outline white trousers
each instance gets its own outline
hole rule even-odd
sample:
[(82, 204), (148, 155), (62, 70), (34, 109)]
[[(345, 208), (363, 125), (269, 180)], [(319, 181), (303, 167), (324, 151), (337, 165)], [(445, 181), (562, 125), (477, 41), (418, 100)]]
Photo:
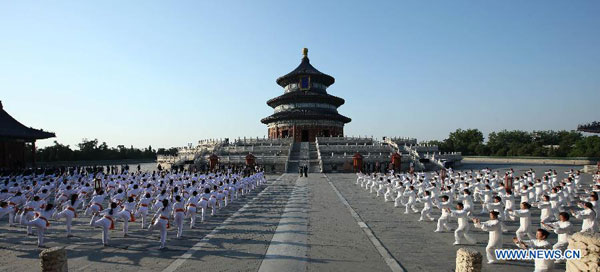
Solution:
[(91, 226), (102, 228), (102, 244), (104, 245), (108, 245), (109, 237), (109, 229), (111, 225), (111, 221), (108, 219), (104, 217), (101, 218), (97, 220), (92, 220), (90, 223)]
[(66, 227), (67, 235), (71, 235), (72, 219), (73, 221), (74, 216), (73, 212), (70, 210), (64, 210), (56, 214), (55, 218), (58, 219), (65, 218), (66, 222)]
[(167, 226), (167, 221), (162, 219), (157, 219), (154, 223), (154, 224), (149, 227), (150, 230), (159, 229), (160, 231), (160, 248), (164, 248), (166, 246)]
[(470, 226), (469, 224), (465, 224), (464, 226), (458, 226), (454, 233), (455, 239), (455, 243), (458, 244), (464, 244), (464, 240), (471, 244), (475, 244), (476, 240), (469, 234)]
[(24, 222), (24, 223), (28, 228), (35, 227), (37, 231), (38, 241), (38, 246), (40, 246), (40, 247), (44, 245), (44, 235), (46, 228), (46, 221), (40, 218), (37, 218), (30, 221)]

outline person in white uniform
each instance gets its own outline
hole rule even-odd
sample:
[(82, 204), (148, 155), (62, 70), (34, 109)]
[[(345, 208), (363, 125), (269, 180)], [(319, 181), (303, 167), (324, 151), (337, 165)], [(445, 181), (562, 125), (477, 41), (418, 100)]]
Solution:
[(54, 218), (57, 219), (65, 218), (66, 224), (67, 237), (72, 237), (71, 232), (72, 224), (72, 220), (77, 217), (76, 211), (78, 207), (82, 205), (82, 201), (78, 198), (78, 194), (72, 194), (69, 200), (64, 203), (63, 202), (62, 211), (55, 213)]
[(181, 238), (182, 237), (183, 227), (183, 223), (185, 216), (185, 206), (180, 195), (176, 195), (175, 198), (175, 202), (173, 205), (173, 216), (175, 224), (177, 228), (177, 238)]
[[(103, 246), (109, 246), (109, 231), (114, 229), (115, 218), (117, 211), (116, 212), (117, 207), (117, 203), (110, 203), (110, 208), (101, 211), (94, 215), (90, 222), (90, 226), (102, 228), (102, 242)], [(102, 216), (100, 219), (96, 220), (95, 219), (98, 214)]]
[(116, 215), (116, 219), (121, 219), (123, 222), (123, 237), (128, 237), (128, 230), (129, 222), (135, 222), (135, 207), (137, 204), (134, 197), (130, 196), (131, 197), (128, 197), (127, 201), (123, 203), (120, 205), (121, 209)]
[(413, 205), (415, 205), (417, 196), (416, 195), (414, 186), (410, 186), (409, 189), (404, 191), (403, 196), (403, 197), (408, 198), (407, 202), (405, 205), (405, 214), (408, 214), (410, 209), (414, 212), (412, 213), (417, 213), (418, 211), (418, 209)]
[(153, 223), (149, 226), (149, 230), (160, 229), (160, 249), (166, 249), (167, 228), (170, 228), (169, 220), (171, 213), (172, 208), (169, 204), (169, 199), (162, 199), (162, 208), (158, 210), (154, 216), (152, 221)]
[(100, 211), (104, 210), (102, 204), (106, 196), (106, 195), (103, 190), (99, 189), (100, 190), (97, 190), (95, 195), (91, 197), (90, 203), (88, 207), (85, 212), (86, 217), (87, 216), (92, 215), (92, 221), (95, 221), (95, 217)]
[[(567, 249), (568, 245), (568, 240), (573, 232), (572, 223), (569, 221), (570, 217), (567, 212), (561, 212), (559, 215), (559, 221), (555, 222), (550, 222), (548, 223), (542, 222), (542, 225), (546, 228), (554, 231), (558, 236), (558, 241), (554, 244), (552, 248), (556, 250), (557, 249), (563, 251)], [(554, 263), (565, 262), (560, 260), (556, 260)]]
[(509, 215), (514, 218), (518, 217), (519, 219), (520, 225), (517, 231), (516, 230), (516, 235), (519, 240), (524, 240), (524, 236), (526, 235), (532, 240), (535, 238), (531, 231), (531, 210), (530, 212), (531, 205), (524, 201), (521, 205), (521, 210), (509, 211)]
[(442, 232), (442, 230), (449, 231), (450, 229), (448, 225), (448, 221), (450, 217), (451, 213), (449, 211), (451, 207), (451, 204), (449, 200), (449, 196), (444, 195), (440, 197), (442, 201), (437, 204), (433, 204), (443, 212), (437, 222), (437, 227), (435, 231), (433, 232)]
[(210, 205), (210, 189), (205, 187), (204, 192), (201, 197), (199, 203), (201, 210), (201, 223), (203, 223), (205, 219), (205, 216), (206, 212)]
[[(549, 249), (553, 247), (547, 240), (548, 235), (549, 237), (549, 232), (541, 228), (536, 231), (536, 239), (528, 240), (521, 240), (516, 237), (513, 238), (514, 243), (521, 249)], [(546, 272), (551, 271), (553, 267), (553, 263), (554, 263), (552, 259), (534, 259), (535, 267), (534, 272)]]
[(589, 232), (594, 233), (596, 230), (596, 214), (594, 210), (593, 204), (590, 202), (586, 202), (581, 205), (585, 208), (584, 209), (576, 212), (572, 210), (571, 209), (571, 213), (575, 218), (583, 220), (581, 232)]
[(489, 265), (497, 262), (495, 255), (495, 249), (501, 249), (503, 243), (502, 238), (501, 224), (498, 218), (499, 213), (495, 211), (491, 211), (489, 214), (490, 221), (482, 222), (477, 218), (473, 218), (473, 222), (475, 227), (483, 230), (489, 232), (489, 236), (488, 243), (486, 247), (486, 255)]
[(454, 233), (455, 239), (454, 245), (458, 245), (465, 244), (463, 241), (463, 237), (469, 244), (475, 244), (476, 240), (470, 236), (469, 232), (470, 228), (468, 221), (468, 215), (469, 211), (465, 210), (463, 203), (456, 203), (456, 210), (452, 210), (448, 209), (452, 217), (456, 217), (458, 222), (458, 226)]
[(144, 229), (146, 225), (146, 218), (149, 211), (149, 208), (152, 202), (152, 198), (150, 193), (146, 193), (144, 197), (139, 200), (137, 210), (135, 216), (137, 218), (141, 218), (141, 228)]
[(196, 221), (196, 214), (198, 202), (200, 198), (197, 191), (195, 189), (192, 193), (192, 195), (187, 201), (185, 207), (186, 205), (186, 212), (185, 216), (191, 218), (190, 223), (190, 229), (193, 229)]
[(7, 202), (1, 201), (0, 202), (0, 219), (4, 216), (8, 214), (10, 214), (11, 210), (15, 210), (11, 207), (9, 207)]
[(44, 247), (44, 234), (46, 230), (50, 225), (49, 220), (52, 216), (54, 212), (53, 205), (48, 203), (43, 210), (36, 212), (33, 219), (24, 223), (27, 227), (34, 227), (37, 229), (38, 243), (38, 247)]
[(424, 221), (426, 216), (430, 221), (434, 221), (434, 218), (430, 215), (432, 208), (432, 203), (431, 194), (429, 191), (425, 191), (423, 197), (417, 199), (418, 202), (422, 202), (424, 204), (423, 208), (421, 212), (421, 215), (418, 221)]

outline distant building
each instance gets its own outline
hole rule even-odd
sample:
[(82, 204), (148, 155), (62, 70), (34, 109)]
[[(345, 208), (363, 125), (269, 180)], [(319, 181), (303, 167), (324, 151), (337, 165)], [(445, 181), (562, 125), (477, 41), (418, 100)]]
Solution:
[(600, 133), (600, 122), (594, 122), (587, 124), (579, 125), (577, 129), (579, 131), (590, 133)]
[(157, 162), (162, 168), (179, 167), (199, 169), (234, 167), (240, 169), (246, 166), (258, 165), (269, 173), (297, 173), (299, 168), (306, 166), (309, 172), (350, 172), (354, 171), (373, 172), (383, 172), (387, 170), (402, 171), (421, 171), (460, 166), (463, 157), (460, 152), (441, 152), (436, 145), (420, 144), (413, 138), (384, 137), (381, 141), (372, 138), (350, 137), (344, 136), (344, 126), (352, 120), (338, 113), (337, 109), (345, 103), (344, 99), (328, 94), (326, 89), (336, 81), (332, 76), (322, 73), (311, 65), (307, 55), (308, 50), (304, 48), (302, 61), (296, 69), (276, 80), (277, 84), (284, 88), (284, 94), (267, 101), (268, 105), (274, 109), (273, 114), (260, 121), (268, 126), (268, 139), (250, 138), (200, 140), (198, 146), (179, 148), (176, 156), (157, 155)]
[(9, 169), (21, 168), (26, 166), (25, 155), (25, 143), (32, 143), (32, 164), (35, 164), (35, 141), (37, 140), (55, 137), (54, 133), (44, 131), (27, 127), (16, 120), (5, 111), (0, 100), (0, 168)]
[(291, 72), (277, 79), (277, 84), (284, 88), (284, 94), (269, 100), (267, 104), (274, 109), (274, 113), (260, 121), (268, 126), (268, 135), (269, 139), (293, 138), (295, 142), (315, 142), (317, 137), (343, 136), (345, 124), (352, 120), (338, 113), (337, 108), (345, 103), (344, 99), (328, 94), (326, 90), (336, 81), (332, 76), (322, 73), (311, 65), (307, 55), (309, 51), (304, 47), (302, 63)]

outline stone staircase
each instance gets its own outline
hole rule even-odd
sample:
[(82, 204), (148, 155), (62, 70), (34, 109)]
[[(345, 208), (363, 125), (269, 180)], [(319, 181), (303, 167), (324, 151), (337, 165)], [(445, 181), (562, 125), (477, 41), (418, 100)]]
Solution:
[(292, 147), (290, 153), (289, 159), (287, 162), (286, 170), (287, 168), (287, 173), (298, 173), (300, 154), (300, 147), (301, 143), (292, 143)]
[(314, 173), (321, 172), (320, 163), (318, 157), (318, 152), (316, 148), (316, 143), (302, 142), (300, 143), (293, 143), (289, 159), (287, 162), (287, 173), (298, 173), (299, 167), (307, 165), (309, 168), (309, 172)]
[(321, 170), (320, 163), (316, 146), (316, 143), (309, 143), (309, 150), (308, 148), (309, 156), (309, 172), (313, 173), (317, 173), (322, 172)]
[(309, 153), (310, 143), (308, 142), (301, 142), (300, 145), (300, 157), (299, 159), (304, 162), (305, 162), (309, 160)]

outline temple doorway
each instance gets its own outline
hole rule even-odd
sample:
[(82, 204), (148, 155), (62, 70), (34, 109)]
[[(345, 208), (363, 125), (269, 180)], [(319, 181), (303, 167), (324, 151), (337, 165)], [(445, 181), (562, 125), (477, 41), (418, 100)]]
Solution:
[(304, 142), (308, 142), (309, 140), (309, 134), (308, 130), (302, 130), (301, 133), (301, 141)]

